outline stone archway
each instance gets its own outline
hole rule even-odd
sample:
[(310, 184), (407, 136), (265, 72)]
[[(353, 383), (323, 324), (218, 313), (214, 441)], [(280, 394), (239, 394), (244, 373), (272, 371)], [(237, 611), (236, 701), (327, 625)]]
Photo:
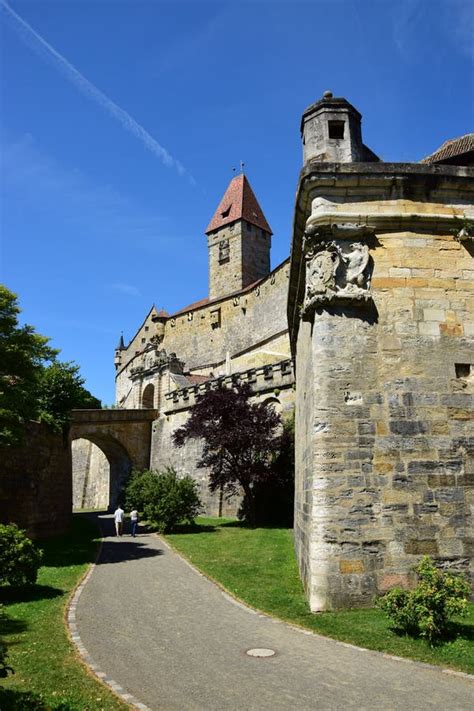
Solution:
[(149, 382), (144, 389), (142, 395), (142, 408), (147, 409), (154, 409), (155, 388), (153, 384)]
[(85, 431), (77, 438), (72, 440), (73, 464), (72, 468), (73, 486), (73, 508), (83, 508), (114, 509), (119, 501), (124, 486), (132, 468), (132, 461), (125, 447), (116, 439), (108, 434), (89, 433)]

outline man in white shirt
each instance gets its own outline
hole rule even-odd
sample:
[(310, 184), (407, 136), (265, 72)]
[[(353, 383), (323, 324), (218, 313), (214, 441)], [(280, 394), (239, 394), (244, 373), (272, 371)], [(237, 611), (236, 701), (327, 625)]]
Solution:
[(121, 536), (123, 531), (124, 511), (120, 506), (120, 504), (119, 504), (114, 514), (115, 527), (117, 536)]

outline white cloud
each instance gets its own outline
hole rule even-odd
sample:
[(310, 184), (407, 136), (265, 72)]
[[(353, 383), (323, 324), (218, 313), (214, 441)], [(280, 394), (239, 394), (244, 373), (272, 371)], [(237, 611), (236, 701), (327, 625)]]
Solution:
[(135, 286), (128, 284), (118, 283), (108, 285), (108, 289), (111, 291), (128, 296), (135, 297), (140, 296), (140, 292)]

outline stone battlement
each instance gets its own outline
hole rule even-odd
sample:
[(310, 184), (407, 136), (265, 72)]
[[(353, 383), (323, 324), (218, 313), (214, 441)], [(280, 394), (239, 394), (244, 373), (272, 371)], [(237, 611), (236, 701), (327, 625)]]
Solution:
[(286, 359), (277, 363), (264, 365), (233, 374), (218, 377), (199, 384), (179, 389), (166, 394), (164, 412), (167, 414), (192, 407), (195, 403), (197, 395), (202, 394), (213, 389), (217, 389), (220, 385), (231, 386), (237, 383), (249, 383), (254, 394), (258, 394), (291, 387), (294, 382), (293, 366), (291, 359)]

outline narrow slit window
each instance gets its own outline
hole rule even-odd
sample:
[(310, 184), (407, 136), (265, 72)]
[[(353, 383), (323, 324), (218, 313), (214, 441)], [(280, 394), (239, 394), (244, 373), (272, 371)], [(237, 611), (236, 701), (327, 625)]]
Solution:
[(344, 121), (328, 121), (328, 125), (329, 137), (331, 139), (344, 139)]

